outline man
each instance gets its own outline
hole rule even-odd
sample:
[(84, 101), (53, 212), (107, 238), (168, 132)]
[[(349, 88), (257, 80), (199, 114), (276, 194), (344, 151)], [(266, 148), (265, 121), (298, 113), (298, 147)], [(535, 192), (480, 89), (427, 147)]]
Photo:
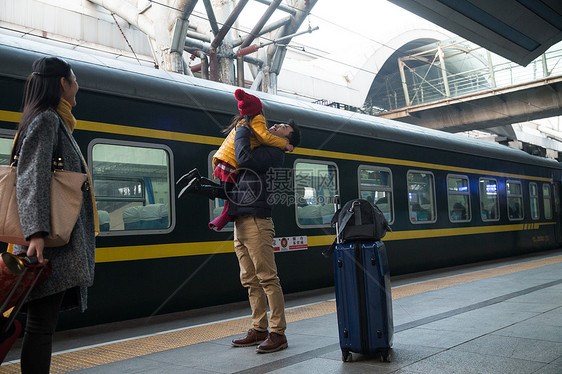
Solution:
[[(239, 172), (234, 190), (227, 192), (230, 203), (228, 214), (234, 217), (234, 245), (240, 268), (240, 279), (243, 286), (247, 288), (252, 314), (252, 327), (245, 336), (232, 341), (232, 346), (241, 347), (258, 345), (256, 352), (261, 353), (273, 352), (289, 347), (285, 335), (286, 323), (284, 309), (284, 300), (275, 262), (273, 246), (274, 226), (271, 217), (272, 206), (268, 203), (267, 172), (270, 168), (282, 167), (285, 153), (281, 149), (267, 146), (260, 146), (251, 151), (250, 144), (250, 129), (241, 125), (236, 131), (235, 150)], [(274, 135), (285, 138), (295, 147), (300, 144), (300, 130), (292, 121), (287, 124), (278, 124), (271, 127), (270, 132)], [(269, 302), (270, 313), (269, 324), (267, 317), (267, 306)]]

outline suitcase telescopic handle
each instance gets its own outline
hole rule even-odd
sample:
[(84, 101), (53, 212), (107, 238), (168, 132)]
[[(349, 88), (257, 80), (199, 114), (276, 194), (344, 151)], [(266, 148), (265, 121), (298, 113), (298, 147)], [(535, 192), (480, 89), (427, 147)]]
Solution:
[(28, 256), (23, 259), (23, 261), (24, 261), (29, 265), (37, 265), (39, 262), (37, 256)]
[[(5, 322), (1, 331), (0, 330), (0, 335), (4, 336), (9, 331), (10, 327), (15, 319), (21, 308), (30, 294), (45, 268), (45, 264), (42, 266), (38, 267), (34, 278), (32, 284), (28, 287), (24, 293), (20, 298), (18, 302), (14, 307), (8, 318)], [(27, 267), (25, 269), (19, 276), (14, 287), (12, 289), (4, 304), (7, 304), (13, 295), (15, 291), (23, 279), (24, 275), (28, 272), (34, 270)], [(39, 263), (37, 257), (25, 257), (23, 261), (31, 265)], [(2, 312), (3, 312), (6, 305), (2, 305)]]
[[(341, 206), (340, 197), (339, 195), (334, 195), (334, 202), (335, 212), (338, 212)], [(341, 240), (339, 230), (339, 224), (337, 219), (335, 223), (336, 237), (336, 241), (337, 243), (341, 243)]]

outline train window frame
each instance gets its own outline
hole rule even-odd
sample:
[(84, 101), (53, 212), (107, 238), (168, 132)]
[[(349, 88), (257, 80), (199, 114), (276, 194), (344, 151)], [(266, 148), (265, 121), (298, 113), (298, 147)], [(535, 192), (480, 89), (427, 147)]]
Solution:
[[(553, 212), (554, 208), (552, 203), (553, 199), (552, 188), (550, 184), (548, 183), (544, 183), (542, 184), (543, 202), (543, 208), (545, 219), (552, 219), (553, 217)], [(547, 213), (546, 205), (546, 200), (550, 200), (548, 205), (550, 214), (548, 216)], [(545, 195), (545, 187), (547, 187), (548, 193), (548, 199)]]
[[(446, 177), (447, 194), (448, 214), (448, 218), (451, 223), (464, 223), (472, 221), (472, 209), (470, 189), (470, 179), (467, 175), (453, 174), (448, 174)], [(465, 209), (466, 219), (457, 219), (453, 220), (451, 216), (455, 204), (451, 205), (451, 195), (456, 196), (467, 196), (467, 201), (468, 207), (463, 208)], [(467, 191), (455, 191), (449, 189), (449, 178), (454, 178), (466, 180), (467, 184)]]
[(126, 141), (103, 138), (95, 138), (88, 143), (87, 150), (87, 159), (88, 167), (94, 183), (93, 158), (94, 147), (97, 145), (108, 145), (130, 147), (146, 148), (163, 150), (167, 154), (168, 158), (169, 196), (169, 206), (168, 210), (169, 220), (169, 226), (166, 228), (150, 229), (118, 230), (100, 231), (99, 236), (102, 237), (145, 235), (168, 234), (175, 230), (176, 223), (175, 190), (174, 161), (174, 154), (171, 148), (166, 145), (157, 143)]
[[(217, 178), (213, 176), (214, 171), (213, 162), (213, 158), (218, 150), (218, 148), (209, 152), (207, 163), (208, 178), (212, 180), (216, 180), (218, 184), (222, 182)], [(218, 199), (209, 200), (209, 223), (216, 218), (213, 213), (214, 209), (221, 206), (220, 205), (216, 207), (215, 206), (219, 200), (223, 199)], [(229, 221), (221, 230), (221, 232), (234, 232), (234, 223)]]
[[(408, 215), (410, 222), (415, 225), (422, 224), (432, 224), (436, 222), (438, 213), (436, 195), (436, 182), (434, 173), (430, 171), (425, 170), (409, 169), (406, 174), (406, 187), (407, 195)], [(432, 198), (433, 200), (429, 203), (433, 209), (433, 215), (432, 220), (426, 220), (418, 221), (417, 219), (413, 222), (412, 217), (414, 212), (412, 209), (412, 204), (410, 204), (410, 190), (409, 177), (410, 173), (425, 174), (431, 175), (432, 181)]]
[[(499, 200), (499, 184), (497, 179), (496, 178), (488, 177), (480, 177), (478, 182), (479, 198), (480, 216), (483, 222), (495, 222), (500, 220), (501, 212), (500, 213)], [(482, 202), (482, 195), (480, 185), (483, 180), (491, 180), (495, 182), (496, 188), (496, 195), (495, 202), (496, 214), (497, 212), (496, 218), (492, 219), (488, 218), (485, 218), (483, 213), (484, 213)]]
[(314, 164), (324, 165), (329, 166), (333, 166), (335, 171), (335, 176), (336, 180), (335, 182), (336, 194), (332, 196), (340, 196), (340, 185), (339, 170), (338, 166), (335, 162), (309, 159), (297, 158), (293, 163), (292, 171), (293, 173), (292, 183), (293, 190), (293, 203), (294, 207), (295, 221), (298, 227), (302, 229), (322, 228), (331, 227), (331, 218), (336, 210), (336, 201), (334, 201), (334, 210), (331, 214), (330, 221), (320, 224), (304, 224), (299, 222), (299, 217), (298, 213), (299, 203), (300, 200), (297, 194), (297, 164), (301, 163)]
[[(362, 198), (361, 191), (390, 192), (390, 211), (391, 219), (385, 215), (390, 225), (395, 221), (394, 205), (393, 177), (392, 170), (387, 167), (380, 167), (369, 165), (365, 165), (363, 164), (358, 166), (357, 170), (358, 186), (358, 197)], [(368, 186), (366, 188), (362, 188), (361, 183), (361, 170), (366, 170), (387, 172), (389, 174), (389, 178), (390, 182), (389, 187), (375, 186), (372, 187)], [(372, 203), (376, 205), (375, 202)]]
[[(529, 182), (529, 197), (530, 211), (531, 219), (534, 220), (539, 220), (540, 218), (540, 210), (539, 195), (539, 191), (538, 184), (535, 182)], [(533, 209), (533, 201), (535, 201), (535, 208), (537, 209)], [(533, 185), (535, 190), (535, 194), (533, 194)], [(536, 210), (536, 216), (534, 213)]]
[[(510, 179), (505, 181), (506, 195), (506, 200), (507, 216), (510, 221), (522, 221), (525, 217), (524, 201), (523, 190), (523, 185), (522, 181)], [(520, 204), (521, 216), (517, 217), (512, 217), (510, 213), (510, 199), (520, 199)], [(509, 187), (508, 189), (508, 184), (519, 185), (519, 189), (520, 193), (519, 194), (511, 193)]]

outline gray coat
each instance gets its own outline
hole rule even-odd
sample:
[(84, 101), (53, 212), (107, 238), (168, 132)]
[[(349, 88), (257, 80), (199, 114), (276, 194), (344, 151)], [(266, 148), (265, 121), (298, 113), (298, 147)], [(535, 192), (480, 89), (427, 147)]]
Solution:
[[(64, 169), (79, 172), (86, 173), (86, 167), (77, 144), (66, 126), (54, 110), (46, 110), (33, 119), (26, 132), (20, 149), (17, 167), (17, 195), (18, 209), (23, 232), (26, 238), (38, 232), (50, 232), (50, 204), (49, 200), (52, 158), (59, 138), (58, 131), (65, 131), (61, 135)], [(52, 274), (33, 290), (29, 300), (37, 299), (71, 289), (67, 294), (72, 300), (70, 304), (65, 300), (64, 308), (80, 307), (83, 312), (87, 306), (87, 287), (93, 285), (95, 258), (94, 211), (90, 191), (83, 191), (83, 204), (68, 245), (44, 249), (44, 257), (51, 261), (53, 268)], [(23, 255), (27, 250), (26, 246), (15, 246), (14, 253)], [(79, 291), (79, 297), (75, 297), (75, 291)]]

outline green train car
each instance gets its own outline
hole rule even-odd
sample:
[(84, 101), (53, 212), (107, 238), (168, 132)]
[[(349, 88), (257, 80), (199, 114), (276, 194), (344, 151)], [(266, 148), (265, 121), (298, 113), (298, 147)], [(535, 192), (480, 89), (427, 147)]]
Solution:
[[(79, 123), (74, 134), (91, 169), (102, 231), (97, 240), (95, 285), (90, 289), (89, 307), (85, 314), (71, 312), (61, 314), (60, 329), (64, 329), (229, 303), (246, 299), (246, 291), (239, 285), (238, 265), (233, 250), (233, 232), (230, 226), (218, 233), (207, 228), (207, 223), (221, 211), (224, 202), (195, 196), (177, 201), (174, 181), (194, 166), (211, 174), (211, 158), (223, 140), (222, 130), (237, 112), (234, 87), (94, 56), (4, 36), (0, 39), (0, 161), (6, 164), (20, 113), (24, 83), (34, 60), (45, 55), (57, 55), (71, 62), (80, 86), (74, 113)], [(558, 248), (562, 240), (560, 226), (560, 163), (496, 144), (272, 95), (255, 93), (262, 99), (267, 119), (273, 124), (293, 119), (302, 127), (302, 144), (292, 154), (287, 152), (284, 167), (271, 173), (268, 186), (273, 192), (276, 258), (284, 291), (288, 293), (333, 286), (332, 262), (320, 254), (335, 238), (329, 222), (335, 210), (335, 196), (340, 196), (342, 202), (359, 197), (376, 202), (391, 223), (393, 232), (385, 237), (392, 275), (397, 275)]]

